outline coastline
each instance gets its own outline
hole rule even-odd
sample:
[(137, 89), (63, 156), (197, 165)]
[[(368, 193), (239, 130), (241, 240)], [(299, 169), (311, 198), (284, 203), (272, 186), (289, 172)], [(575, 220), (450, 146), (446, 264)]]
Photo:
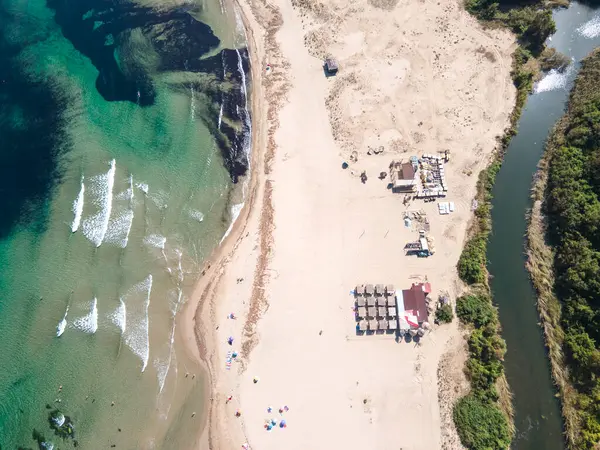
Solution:
[[(249, 193), (242, 210), (230, 233), (205, 263), (205, 272), (180, 318), (189, 353), (203, 361), (208, 378), (206, 398), (210, 398), (202, 432), (202, 448), (238, 448), (242, 442), (253, 442), (244, 415), (239, 420), (230, 416), (233, 409), (224, 407), (229, 392), (235, 393), (234, 407), (248, 404), (243, 399), (243, 394), (248, 388), (239, 381), (238, 370), (224, 371), (220, 365), (224, 363), (223, 350), (228, 348), (222, 343), (228, 333), (237, 330), (243, 337), (239, 372), (252, 376), (247, 370), (251, 362), (250, 353), (257, 344), (257, 322), (269, 307), (264, 291), (272, 276), (278, 278), (280, 274), (268, 267), (274, 252), (273, 245), (273, 202), (273, 189), (278, 189), (278, 184), (270, 179), (276, 159), (276, 133), (281, 121), (279, 110), (291, 84), (284, 73), (290, 67), (282, 59), (280, 47), (275, 37), (282, 20), (276, 7), (265, 3), (239, 4), (247, 33), (252, 75), (251, 101), (253, 124), (252, 172), (250, 176)], [(456, 322), (448, 326), (438, 327), (435, 331), (443, 342), (442, 348), (432, 349), (428, 343), (425, 351), (427, 364), (422, 370), (433, 390), (427, 394), (441, 403), (442, 412), (434, 408), (429, 417), (443, 429), (434, 432), (432, 443), (439, 444), (444, 435), (444, 448), (460, 448), (451, 419), (452, 404), (465, 388), (461, 365), (453, 375), (453, 380), (442, 379), (439, 375), (448, 364), (448, 357), (441, 361), (442, 355), (465, 355), (463, 340)], [(447, 266), (453, 267), (462, 248), (460, 235), (466, 233), (467, 224), (454, 221), (452, 228), (452, 247), (443, 251), (449, 258)], [(461, 291), (457, 275), (451, 276), (432, 276), (439, 289), (446, 288), (455, 296)], [(223, 317), (231, 309), (241, 318), (240, 309), (251, 312), (244, 326)], [(467, 194), (474, 193), (474, 181), (463, 173), (461, 177), (461, 186)], [(238, 270), (249, 278), (240, 283), (232, 280), (241, 278), (231, 272)], [(336, 111), (330, 106), (327, 127), (335, 120)], [(263, 68), (268, 62), (274, 68), (269, 75), (264, 75)], [(469, 200), (463, 200), (459, 206), (469, 212)], [(492, 154), (492, 145), (480, 151), (486, 156)], [(486, 157), (481, 157), (476, 166), (486, 165)], [(267, 98), (277, 100), (266, 108)], [(452, 388), (454, 397), (442, 391)], [(341, 181), (355, 185), (357, 179)], [(256, 17), (260, 17), (265, 26), (258, 24)], [(507, 122), (510, 111), (504, 111)], [(240, 305), (240, 298), (249, 298)], [(236, 399), (242, 390), (242, 399)], [(420, 271), (427, 267), (416, 267)], [(505, 90), (508, 84), (504, 79)]]
[(264, 184), (264, 175), (267, 171), (268, 164), (266, 157), (267, 141), (264, 126), (265, 120), (264, 89), (261, 73), (262, 64), (261, 48), (257, 43), (255, 35), (256, 26), (252, 27), (248, 25), (248, 18), (240, 3), (235, 0), (227, 4), (232, 7), (238, 9), (245, 28), (251, 73), (250, 102), (252, 114), (252, 131), (251, 170), (248, 176), (247, 194), (243, 201), (243, 207), (210, 257), (204, 261), (202, 275), (194, 288), (190, 301), (186, 303), (183, 313), (179, 318), (187, 352), (201, 364), (205, 377), (204, 398), (208, 400), (201, 416), (199, 434), (199, 448), (203, 449), (216, 448), (216, 436), (212, 429), (216, 414), (214, 396), (215, 388), (214, 384), (217, 359), (215, 352), (215, 327), (209, 324), (219, 323), (215, 317), (215, 295), (226, 266), (237, 249), (244, 233), (262, 197), (261, 190)]

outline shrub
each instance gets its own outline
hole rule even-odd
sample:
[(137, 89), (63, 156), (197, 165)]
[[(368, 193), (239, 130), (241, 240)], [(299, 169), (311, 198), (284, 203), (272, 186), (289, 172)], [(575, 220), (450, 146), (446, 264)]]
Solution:
[(448, 323), (452, 322), (453, 318), (453, 314), (452, 307), (448, 304), (443, 304), (442, 306), (438, 307), (435, 313), (436, 320), (440, 323)]
[(485, 402), (472, 395), (468, 395), (459, 400), (454, 407), (453, 414), (453, 418), (460, 438), (463, 445), (471, 450), (506, 450), (511, 442), (507, 420), (497, 406), (492, 403)]
[(457, 298), (456, 314), (463, 322), (471, 324), (478, 328), (495, 323), (497, 318), (497, 314), (488, 296), (484, 295), (468, 295)]
[(486, 239), (481, 236), (473, 239), (468, 242), (462, 252), (457, 265), (459, 276), (465, 283), (470, 284), (484, 283), (486, 279), (486, 272), (485, 268), (486, 260)]

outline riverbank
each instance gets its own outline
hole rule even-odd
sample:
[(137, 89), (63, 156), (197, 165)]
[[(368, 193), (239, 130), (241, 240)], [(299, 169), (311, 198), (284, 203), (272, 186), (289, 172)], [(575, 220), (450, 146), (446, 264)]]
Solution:
[[(316, 441), (327, 447), (389, 446), (403, 435), (403, 446), (427, 449), (460, 447), (448, 412), (466, 385), (461, 365), (440, 371), (449, 353), (464, 361), (464, 348), (457, 322), (434, 328), (417, 347), (378, 336), (356, 336), (351, 289), (360, 282), (393, 283), (401, 289), (420, 279), (430, 281), (436, 294), (446, 290), (453, 299), (461, 292), (454, 268), (460, 254), (475, 193), (476, 175), (488, 164), (498, 136), (507, 127), (516, 96), (509, 75), (514, 42), (507, 32), (485, 31), (454, 2), (438, 6), (434, 1), (399, 7), (368, 2), (349, 8), (332, 2), (290, 5), (256, 1), (239, 5), (246, 18), (253, 61), (253, 102), (255, 138), (253, 152), (262, 162), (254, 164), (249, 199), (233, 229), (197, 287), (196, 304), (189, 303), (186, 315), (195, 317), (196, 334), (190, 333), (190, 343), (200, 345), (211, 377), (211, 406), (205, 440), (214, 448), (237, 448), (246, 441), (256, 448), (313, 448)], [(407, 206), (372, 175), (388, 168), (389, 160), (450, 149), (451, 160), (445, 167), (456, 211), (450, 216), (438, 216), (437, 206), (415, 200)], [(414, 259), (389, 249), (400, 249), (418, 233), (402, 224), (402, 212), (421, 209), (427, 215), (437, 254), (427, 259)], [(325, 79), (321, 65), (324, 54), (334, 54), (342, 66), (336, 78)], [(283, 415), (289, 427), (268, 433), (263, 428), (265, 418), (276, 416), (283, 405), (290, 407)], [(349, 160), (353, 151), (359, 159), (343, 172), (341, 163)], [(371, 177), (363, 185), (358, 176), (364, 169)], [(373, 155), (367, 148), (385, 147), (384, 154)], [(362, 428), (360, 435), (338, 431)], [(386, 24), (374, 35), (373, 23)], [(419, 31), (428, 27), (436, 31), (429, 36)], [(335, 23), (340, 32), (334, 35), (330, 26)], [(240, 354), (230, 362), (228, 351)], [(323, 432), (315, 431), (315, 424), (323, 424)], [(429, 431), (415, 436), (416, 428)], [(449, 389), (442, 394), (437, 385)]]
[[(576, 286), (568, 275), (555, 276), (557, 270), (579, 273), (582, 267), (568, 258), (564, 246), (567, 239), (570, 245), (576, 245), (570, 232), (580, 230), (585, 220), (584, 216), (577, 222), (572, 222), (567, 229), (564, 223), (570, 214), (568, 208), (560, 207), (561, 197), (560, 192), (568, 182), (561, 170), (561, 164), (572, 164), (580, 160), (583, 165), (587, 158), (594, 158), (589, 142), (595, 132), (588, 126), (588, 119), (582, 120), (582, 115), (589, 115), (590, 111), (598, 101), (598, 71), (600, 67), (600, 50), (596, 50), (582, 61), (582, 66), (570, 95), (566, 113), (554, 128), (546, 144), (545, 153), (534, 181), (532, 196), (534, 203), (529, 219), (527, 239), (528, 268), (538, 296), (537, 302), (552, 368), (553, 379), (560, 393), (567, 445), (570, 449), (591, 448), (598, 442), (597, 424), (594, 420), (594, 401), (589, 397), (591, 388), (586, 381), (586, 373), (592, 370), (581, 357), (585, 351), (593, 357), (599, 353), (595, 345), (584, 345), (592, 338), (588, 335), (590, 324), (572, 311), (587, 305), (584, 292)], [(575, 167), (567, 179), (582, 183), (587, 183), (582, 171)], [(582, 231), (577, 245), (585, 244), (590, 234)], [(591, 208), (598, 201), (595, 193), (587, 202), (586, 207)], [(569, 161), (567, 147), (576, 154)], [(557, 296), (557, 292), (562, 292), (563, 302)], [(562, 314), (566, 306), (567, 316)], [(567, 197), (574, 194), (564, 193)], [(578, 254), (577, 259), (584, 257)]]

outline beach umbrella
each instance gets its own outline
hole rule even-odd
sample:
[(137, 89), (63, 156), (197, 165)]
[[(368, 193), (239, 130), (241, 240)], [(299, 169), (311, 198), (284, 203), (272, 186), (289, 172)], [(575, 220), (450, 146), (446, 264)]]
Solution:
[(287, 425), (285, 420), (281, 420), (280, 423), (280, 428), (285, 428)]
[(271, 424), (273, 426), (274, 426), (278, 423), (277, 422), (275, 419), (271, 419), (270, 425)]
[(271, 431), (273, 427), (271, 424), (268, 424), (266, 428), (268, 430), (266, 431)]
[(283, 408), (285, 412), (288, 412), (289, 410), (288, 406), (284, 406)]
[(270, 413), (272, 412), (272, 407), (268, 406), (270, 407), (267, 407), (267, 412)]
[(259, 379), (259, 377), (255, 376), (254, 376), (253, 380), (254, 384), (258, 383)]
[(245, 444), (242, 444), (242, 449), (247, 450), (249, 449), (249, 447), (247, 443), (243, 443)]
[(234, 340), (235, 339), (231, 336), (230, 336), (227, 341), (229, 345), (233, 345), (232, 344)]
[(232, 358), (236, 358), (238, 355), (238, 353), (234, 351), (232, 354)]

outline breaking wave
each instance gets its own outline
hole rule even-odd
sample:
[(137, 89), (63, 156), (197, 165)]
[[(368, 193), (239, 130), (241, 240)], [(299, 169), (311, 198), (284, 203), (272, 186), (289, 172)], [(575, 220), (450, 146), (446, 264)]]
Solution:
[(73, 326), (77, 329), (86, 333), (93, 334), (97, 332), (98, 326), (98, 317), (97, 300), (98, 299), (94, 298), (91, 304), (90, 311), (87, 315), (77, 319), (73, 322)]
[(114, 181), (116, 169), (115, 159), (110, 162), (110, 170), (105, 174), (97, 176), (92, 179), (93, 183), (91, 189), (94, 196), (93, 202), (98, 206), (99, 210), (96, 214), (84, 220), (83, 227), (84, 234), (97, 248), (102, 244), (108, 228), (112, 206)]
[(78, 195), (75, 201), (74, 201), (72, 210), (74, 214), (74, 218), (71, 226), (71, 230), (74, 234), (79, 228), (83, 211), (84, 203), (84, 194), (85, 190), (84, 179), (82, 175), (80, 190)]
[(144, 281), (134, 286), (125, 296), (128, 305), (126, 317), (127, 328), (125, 329), (124, 338), (126, 345), (142, 360), (142, 373), (146, 368), (148, 363), (150, 350), (149, 341), (149, 306), (153, 279), (151, 274)]

